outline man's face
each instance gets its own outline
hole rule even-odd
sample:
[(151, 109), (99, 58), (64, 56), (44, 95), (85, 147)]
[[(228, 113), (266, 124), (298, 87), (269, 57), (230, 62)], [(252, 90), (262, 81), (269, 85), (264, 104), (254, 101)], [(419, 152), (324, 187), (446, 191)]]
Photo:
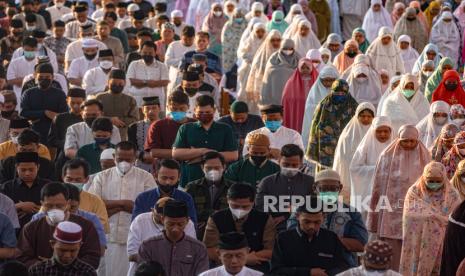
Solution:
[(141, 50), (141, 54), (142, 56), (146, 55), (155, 56), (155, 49), (151, 47), (148, 47), (144, 46)]
[(109, 17), (105, 17), (104, 21), (108, 23), (106, 24), (108, 24), (110, 29), (113, 29), (115, 25), (115, 20), (114, 22), (113, 18)]
[(10, 127), (9, 132), (10, 137), (17, 137), (27, 128), (11, 128)]
[(297, 156), (292, 156), (288, 157), (284, 156), (281, 156), (279, 163), (281, 167), (288, 168), (295, 168), (297, 169), (301, 167), (303, 162), (299, 155), (295, 155)]
[(214, 159), (210, 159), (205, 162), (202, 166), (203, 171), (206, 172), (213, 170), (220, 171), (221, 173), (224, 171), (224, 167), (220, 159), (216, 158)]
[(187, 112), (189, 108), (190, 107), (186, 104), (183, 104), (177, 103), (170, 101), (169, 104), (169, 110), (172, 111), (176, 111)]
[(190, 81), (182, 80), (182, 88), (186, 89), (193, 88), (198, 89), (200, 86), (200, 80), (192, 81)]
[(146, 35), (142, 36), (141, 36), (137, 38), (137, 44), (139, 47), (143, 45), (146, 41), (150, 41), (151, 39), (151, 37), (149, 36), (144, 36)]
[(125, 161), (131, 164), (135, 163), (136, 155), (135, 151), (131, 150), (129, 150), (117, 149), (115, 153), (115, 161), (117, 162), (121, 162)]
[(53, 209), (59, 209), (65, 211), (69, 210), (69, 201), (65, 199), (65, 196), (61, 193), (58, 194), (53, 196), (45, 197), (44, 198), (41, 202), (42, 207), (44, 212), (46, 212)]
[(199, 118), (203, 115), (208, 115), (206, 114), (213, 115), (215, 113), (215, 109), (209, 105), (207, 106), (196, 106), (195, 109), (195, 115)]
[(81, 105), (84, 101), (85, 100), (84, 98), (74, 97), (68, 97), (67, 99), (67, 103), (69, 107), (72, 112), (72, 113), (79, 114), (81, 111)]
[(31, 4), (24, 4), (22, 8), (23, 12), (28, 13), (33, 12), (33, 5)]
[(202, 51), (203, 51), (208, 47), (209, 41), (207, 37), (205, 36), (196, 36), (195, 41), (196, 46), (197, 50)]
[(36, 75), (36, 79), (38, 82), (42, 80), (49, 80), (51, 82), (53, 79), (53, 74), (49, 73), (37, 73)]
[(37, 164), (33, 162), (21, 162), (16, 165), (16, 170), (19, 177), (22, 181), (27, 182), (32, 182), (36, 179), (38, 172), (38, 164)]
[(57, 241), (51, 241), (51, 243), (53, 250), (55, 259), (61, 264), (64, 265), (68, 265), (73, 263), (74, 261), (78, 256), (81, 243), (68, 244)]
[(98, 131), (93, 131), (92, 133), (94, 138), (96, 139), (97, 138), (109, 139), (111, 136), (111, 132), (107, 131), (97, 130)]
[(241, 124), (246, 122), (248, 117), (248, 113), (237, 113), (231, 112), (231, 119), (236, 123)]
[(168, 185), (172, 186), (177, 185), (177, 184), (179, 180), (179, 171), (176, 169), (172, 169), (165, 167), (162, 166), (158, 171), (156, 177), (157, 178), (157, 182), (162, 185)]
[(270, 151), (269, 147), (266, 146), (250, 145), (248, 147), (248, 154), (251, 156), (268, 156)]
[(84, 23), (87, 19), (87, 11), (83, 11), (85, 12), (75, 12), (75, 17), (80, 23)]
[(322, 212), (314, 214), (307, 213), (303, 212), (299, 213), (297, 213), (297, 219), (299, 223), (300, 230), (305, 233), (308, 237), (312, 237), (319, 231), (320, 227), (323, 222), (324, 218), (324, 216)]
[(143, 110), (144, 117), (150, 121), (152, 121), (158, 118), (158, 115), (160, 111), (160, 109), (159, 105), (145, 105), (147, 106), (143, 106), (142, 112)]
[(101, 111), (97, 105), (92, 105), (84, 107), (83, 114), (82, 113), (83, 119), (93, 118), (96, 118), (102, 116), (102, 112)]
[(247, 198), (232, 199), (228, 198), (227, 201), (229, 206), (233, 209), (240, 209), (245, 211), (249, 211), (253, 208), (254, 202)]
[(84, 54), (92, 56), (92, 55), (96, 55), (98, 50), (98, 48), (96, 47), (92, 47), (94, 48), (83, 48), (83, 52)]
[(82, 167), (78, 167), (80, 168), (68, 168), (65, 172), (63, 176), (63, 181), (67, 183), (87, 183), (88, 179), (89, 178), (85, 176), (84, 168)]
[(163, 222), (166, 233), (171, 237), (173, 237), (177, 239), (181, 238), (184, 232), (184, 230), (189, 220), (187, 217), (175, 218), (164, 216), (163, 218)]
[(97, 34), (101, 37), (108, 37), (110, 33), (110, 29), (109, 26), (98, 26), (97, 29)]
[(79, 201), (73, 200), (70, 199), (69, 208), (69, 212), (72, 214), (76, 214), (79, 208), (79, 203), (80, 205)]
[(249, 250), (248, 248), (240, 248), (242, 249), (230, 250), (226, 250), (220, 249), (219, 252), (219, 258), (224, 266), (225, 266), (226, 271), (230, 274), (234, 275), (239, 274), (244, 266), (246, 265), (247, 261), (247, 257)]
[(282, 120), (282, 116), (281, 113), (271, 113), (267, 114), (262, 114), (262, 120), (265, 121), (280, 121)]
[(192, 46), (192, 45), (194, 42), (194, 37), (191, 37), (184, 35), (181, 36), (181, 41), (184, 46)]
[(59, 38), (63, 37), (65, 31), (65, 27), (55, 27), (53, 28), (53, 32), (55, 36), (55, 37)]

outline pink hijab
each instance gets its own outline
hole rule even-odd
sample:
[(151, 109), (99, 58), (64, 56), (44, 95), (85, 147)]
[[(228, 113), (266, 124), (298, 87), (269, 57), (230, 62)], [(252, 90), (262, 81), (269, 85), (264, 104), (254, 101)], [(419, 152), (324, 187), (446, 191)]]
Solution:
[(357, 54), (358, 54), (362, 53), (359, 51), (357, 40), (356, 42), (354, 39), (350, 39), (345, 42), (344, 46), (344, 50), (338, 54), (335, 58), (333, 62), (333, 64), (336, 68), (338, 70), (339, 74), (343, 74), (345, 70), (351, 66), (354, 63), (355, 57), (352, 58), (346, 55), (345, 52), (350, 46), (354, 46), (357, 50)]
[(228, 20), (224, 14), (224, 10), (221, 17), (218, 17), (214, 16), (214, 10), (216, 7), (220, 7), (223, 11), (222, 5), (218, 3), (214, 3), (211, 8), (210, 11), (205, 19), (202, 29), (204, 31), (208, 32), (211, 36), (215, 37), (216, 41), (220, 43), (221, 41), (221, 33), (224, 25)]
[[(430, 154), (426, 148), (419, 139), (419, 133), (417, 129), (414, 125), (403, 125), (398, 132), (398, 138), (387, 147), (381, 155), (376, 166), (370, 207), (373, 212), (368, 212), (367, 229), (373, 233), (377, 233), (379, 237), (402, 240), (402, 211), (403, 207), (399, 200), (404, 199), (409, 188), (421, 176), (423, 169), (431, 159)], [(411, 150), (407, 150), (400, 146), (400, 141), (406, 139), (414, 139), (418, 141), (417, 147)], [(391, 206), (392, 210), (378, 209), (381, 197), (383, 197), (384, 207), (387, 200)]]
[[(296, 130), (300, 133), (302, 129), (303, 118), (305, 111), (305, 105), (308, 93), (318, 77), (318, 71), (314, 68), (310, 59), (306, 58), (301, 58), (297, 68), (286, 83), (282, 98), (282, 104), (284, 108), (283, 126)], [(304, 64), (311, 69), (310, 75), (303, 76), (301, 73), (301, 69)]]

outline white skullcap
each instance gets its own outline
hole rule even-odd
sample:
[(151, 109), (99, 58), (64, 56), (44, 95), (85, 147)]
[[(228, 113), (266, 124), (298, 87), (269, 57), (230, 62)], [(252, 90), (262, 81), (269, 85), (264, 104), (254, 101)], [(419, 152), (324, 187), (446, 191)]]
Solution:
[(183, 17), (183, 12), (180, 10), (173, 10), (171, 13), (171, 18), (179, 17)]
[(104, 150), (103, 150), (100, 156), (100, 160), (107, 160), (114, 159), (114, 157), (115, 149), (111, 148), (109, 148)]
[(82, 48), (98, 48), (98, 45), (97, 40), (90, 38), (85, 38), (87, 39), (83, 39), (82, 44)]
[(127, 9), (129, 13), (130, 12), (134, 12), (140, 10), (139, 6), (137, 4), (133, 3), (129, 5)]

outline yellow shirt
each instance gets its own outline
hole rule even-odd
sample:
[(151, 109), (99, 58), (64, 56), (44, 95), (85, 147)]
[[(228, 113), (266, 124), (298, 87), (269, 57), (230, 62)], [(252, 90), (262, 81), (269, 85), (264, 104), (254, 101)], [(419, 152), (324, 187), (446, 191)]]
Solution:
[[(16, 155), (17, 151), (17, 146), (11, 141), (7, 141), (5, 142), (0, 144), (0, 160), (3, 160), (9, 157), (14, 156)], [(45, 158), (46, 159), (51, 160), (51, 156), (48, 149), (45, 145), (39, 143), (38, 152), (39, 157)]]
[(79, 209), (85, 211), (93, 213), (98, 217), (104, 227), (105, 233), (109, 233), (109, 226), (107, 210), (103, 201), (99, 196), (89, 193), (85, 191), (81, 191), (80, 196), (80, 200)]

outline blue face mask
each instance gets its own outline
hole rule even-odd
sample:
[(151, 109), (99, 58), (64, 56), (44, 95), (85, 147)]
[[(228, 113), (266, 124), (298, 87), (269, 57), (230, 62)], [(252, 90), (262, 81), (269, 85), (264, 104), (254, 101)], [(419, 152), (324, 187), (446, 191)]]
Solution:
[(434, 191), (438, 191), (441, 187), (442, 189), (443, 184), (442, 182), (426, 182), (426, 185), (428, 189)]
[(341, 103), (345, 102), (347, 98), (347, 95), (333, 95), (332, 98), (334, 103), (338, 104)]
[(170, 112), (170, 115), (173, 120), (177, 122), (182, 121), (185, 117), (186, 119), (186, 112), (180, 111), (174, 111)]
[(274, 132), (281, 127), (282, 123), (282, 121), (267, 121), (269, 120), (265, 121), (265, 126), (272, 132)]
[(339, 192), (333, 192), (330, 191), (326, 192), (319, 192), (319, 196), (322, 201), (326, 204), (333, 204), (337, 202), (339, 194)]
[(237, 18), (233, 20), (235, 21), (235, 22), (239, 24), (241, 24), (243, 22), (244, 18)]
[(25, 58), (30, 60), (35, 58), (35, 52), (33, 51), (24, 51), (24, 56)]
[(94, 138), (96, 144), (98, 145), (102, 145), (110, 143), (110, 138), (105, 138), (97, 137), (99, 138)]

